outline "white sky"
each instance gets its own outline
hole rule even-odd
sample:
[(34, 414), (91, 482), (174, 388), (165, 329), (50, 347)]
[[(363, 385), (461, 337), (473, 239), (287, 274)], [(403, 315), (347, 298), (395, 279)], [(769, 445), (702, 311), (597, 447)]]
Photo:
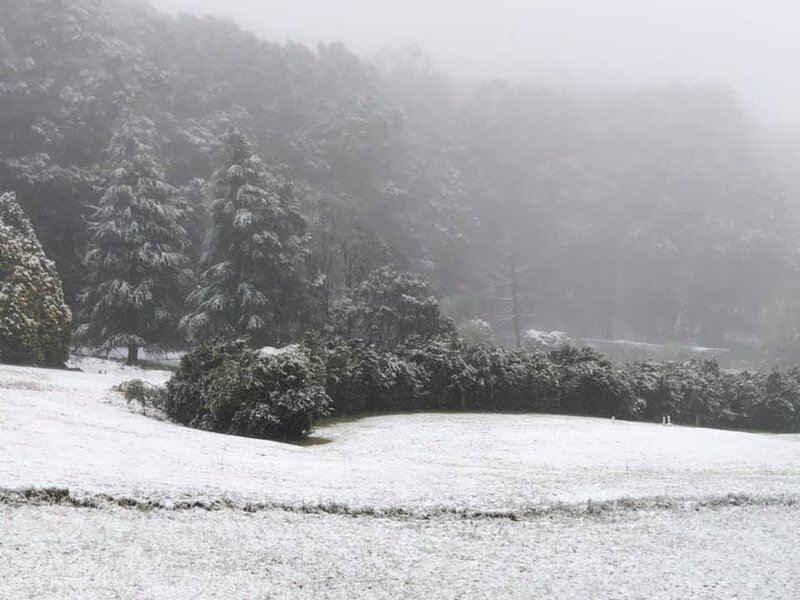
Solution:
[(289, 39), (310, 43), (341, 40), (361, 55), (414, 42), (419, 43), (440, 70), (453, 74), (486, 77), (510, 77), (518, 80), (543, 79), (580, 84), (662, 84), (674, 81), (729, 84), (738, 89), (744, 102), (755, 109), (765, 120), (800, 124), (800, 0), (150, 0), (158, 9), (230, 16), (244, 27), (277, 42)]

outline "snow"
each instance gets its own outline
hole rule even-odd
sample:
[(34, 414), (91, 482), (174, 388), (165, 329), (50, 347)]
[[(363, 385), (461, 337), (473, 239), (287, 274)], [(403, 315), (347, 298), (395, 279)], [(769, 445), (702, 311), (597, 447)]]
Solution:
[(800, 436), (736, 432), (548, 415), (462, 414), (420, 414), (383, 416), (330, 424), (314, 433), (324, 443), (302, 447), (198, 431), (141, 415), (109, 390), (113, 385), (135, 377), (160, 385), (169, 377), (168, 372), (136, 369), (116, 363), (84, 358), (79, 362), (85, 373), (0, 366), (0, 487), (61, 486), (78, 493), (106, 493), (167, 501), (188, 498), (220, 498), (288, 504), (337, 502), (353, 507), (424, 509), (430, 508), (511, 509), (550, 503), (666, 495), (699, 498), (738, 492), (760, 495), (797, 495), (800, 488)]
[(654, 358), (662, 360), (674, 360), (687, 357), (708, 358), (723, 357), (731, 352), (729, 349), (712, 347), (681, 345), (683, 344), (659, 344), (628, 340), (589, 339), (580, 340), (581, 342), (606, 354), (617, 355), (621, 352), (632, 354), (631, 358), (641, 359)]
[(262, 348), (257, 352), (263, 356), (273, 356), (292, 352), (296, 351), (300, 348), (298, 344), (293, 344), (288, 346), (277, 348), (279, 347), (266, 346)]
[(534, 329), (530, 329), (525, 332), (525, 341), (529, 344), (545, 349), (557, 348), (562, 345), (568, 344), (570, 340), (569, 336), (564, 332), (558, 331), (541, 331)]
[[(800, 509), (790, 501), (800, 492), (800, 436), (744, 433), (548, 415), (461, 414), (391, 415), (330, 424), (316, 431), (319, 444), (301, 447), (197, 431), (147, 417), (130, 408), (110, 387), (134, 377), (162, 385), (170, 374), (86, 357), (73, 359), (82, 372), (0, 366), (0, 488), (68, 487), (74, 495), (101, 493), (169, 502), (185, 499), (273, 502), (277, 504), (334, 503), (351, 508), (406, 509), (396, 517), (294, 512), (290, 510), (136, 510), (110, 505), (102, 509), (0, 504), (0, 598), (258, 598), (423, 599), (556, 597), (571, 600), (587, 598), (739, 598), (793, 600), (800, 595)], [(695, 499), (743, 491), (762, 496), (781, 495), (783, 501), (762, 505), (705, 507), (688, 500), (669, 510), (647, 508), (578, 515), (560, 511), (521, 520), (425, 515), (429, 509), (512, 509), (549, 503), (669, 495)]]
[(420, 599), (438, 600), (559, 598), (563, 600), (648, 598), (653, 600), (722, 598), (794, 600), (800, 596), (800, 509), (788, 507), (754, 507), (696, 511), (662, 511), (580, 519), (561, 517), (523, 521), (496, 520), (355, 518), (335, 515), (310, 515), (271, 511), (253, 514), (231, 511), (140, 511), (125, 509), (93, 510), (58, 507), (0, 507), (0, 598), (150, 598), (154, 599), (215, 598), (345, 599), (350, 600)]

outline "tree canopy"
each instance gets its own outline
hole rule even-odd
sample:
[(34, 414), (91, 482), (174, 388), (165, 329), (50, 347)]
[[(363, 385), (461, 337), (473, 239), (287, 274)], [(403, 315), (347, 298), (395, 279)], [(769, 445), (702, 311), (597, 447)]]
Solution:
[(47, 259), (30, 222), (18, 204), (14, 195), (7, 193), (0, 196), (0, 361), (5, 362), (52, 366), (61, 366), (67, 360), (70, 346), (72, 315), (65, 301), (61, 282), (53, 262)]

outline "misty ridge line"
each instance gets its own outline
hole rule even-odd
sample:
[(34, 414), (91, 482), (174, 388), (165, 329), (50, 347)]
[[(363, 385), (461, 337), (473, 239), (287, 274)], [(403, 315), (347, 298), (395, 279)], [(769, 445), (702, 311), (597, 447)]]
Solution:
[(457, 1), (453, 0), (395, 2), (391, 0), (308, 0), (298, 5), (290, 0), (273, 0), (267, 10), (259, 0), (151, 0), (152, 5), (167, 12), (226, 17), (258, 35), (275, 41), (295, 40), (314, 48), (318, 43), (342, 41), (364, 58), (411, 45), (418, 45), (443, 72), (455, 78), (475, 81), (502, 78), (539, 87), (595, 91), (612, 88), (665, 87), (676, 81), (690, 85), (718, 85), (735, 89), (745, 103), (766, 125), (800, 126), (800, 84), (794, 82), (787, 57), (797, 53), (792, 27), (800, 12), (792, 3), (777, 2), (702, 0), (588, 2), (573, 0), (506, 1), (500, 4), (486, 0)]

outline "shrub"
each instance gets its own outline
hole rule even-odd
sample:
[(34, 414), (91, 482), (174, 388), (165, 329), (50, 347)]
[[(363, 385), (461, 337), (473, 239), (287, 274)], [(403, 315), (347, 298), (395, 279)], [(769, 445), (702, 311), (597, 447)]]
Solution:
[(399, 349), (400, 360), (411, 365), (418, 391), (415, 407), (431, 410), (467, 409), (467, 389), (471, 380), (476, 374), (472, 366), (465, 362), (463, 354), (464, 344), (456, 338), (438, 338), (429, 340), (413, 340)]
[(558, 411), (560, 407), (558, 377), (553, 365), (545, 355), (529, 353), (517, 350), (511, 351), (499, 347), (469, 350), (466, 360), (471, 366), (476, 377), (469, 387), (469, 392), (472, 399), (471, 404), (477, 409), (491, 411), (530, 411), (553, 412)]
[(433, 337), (412, 337), (393, 349), (358, 341), (346, 341), (338, 337), (310, 336), (303, 346), (266, 356), (247, 348), (242, 342), (206, 343), (187, 354), (167, 387), (166, 408), (169, 415), (180, 422), (208, 430), (281, 440), (297, 439), (308, 431), (313, 417), (333, 411), (341, 415), (403, 411), (442, 410), (470, 410), (516, 412), (546, 412), (660, 421), (663, 415), (671, 415), (674, 422), (763, 429), (773, 431), (797, 431), (800, 427), (800, 369), (774, 372), (770, 375), (722, 372), (714, 361), (646, 362), (617, 366), (593, 349), (566, 346), (545, 354), (468, 344), (452, 333)]
[(761, 401), (754, 406), (751, 417), (752, 426), (759, 429), (783, 432), (795, 431), (799, 430), (798, 413), (800, 413), (800, 369), (794, 368), (784, 371), (775, 370), (767, 376)]
[(330, 400), (324, 389), (324, 366), (318, 358), (312, 356), (306, 348), (296, 346), (284, 351), (267, 355), (250, 349), (242, 342), (206, 342), (188, 353), (181, 361), (179, 368), (166, 386), (166, 411), (171, 418), (184, 424), (205, 430), (280, 441), (294, 441), (310, 433), (314, 418), (328, 413)]
[(345, 341), (336, 337), (323, 341), (313, 341), (314, 351), (325, 364), (326, 378), (326, 390), (331, 399), (333, 410), (340, 415), (353, 415), (368, 412), (379, 412), (421, 409), (422, 384), (419, 369), (395, 354), (358, 341)]
[(716, 361), (695, 361), (658, 363), (650, 361), (642, 363), (634, 363), (629, 368), (635, 394), (644, 405), (644, 418), (658, 421), (665, 415), (670, 415), (674, 422), (692, 423), (699, 425), (704, 423), (721, 425), (734, 423), (737, 418), (730, 408), (733, 394), (745, 390), (732, 384), (735, 376), (722, 374)]
[(565, 346), (550, 352), (549, 356), (559, 373), (561, 410), (573, 414), (630, 418), (636, 417), (643, 409), (641, 401), (633, 392), (630, 377), (626, 370), (616, 365), (591, 348), (580, 348)]
[(489, 347), (493, 346), (497, 343), (495, 334), (490, 324), (484, 320), (474, 319), (458, 325), (458, 333), (465, 343), (470, 346), (485, 346)]
[(143, 381), (139, 379), (134, 379), (120, 384), (115, 389), (123, 393), (129, 405), (134, 402), (139, 405), (143, 413), (146, 413), (148, 407), (157, 410), (164, 410), (164, 400), (163, 391), (158, 387), (154, 385)]
[(720, 413), (719, 425), (723, 426), (744, 428), (753, 426), (753, 414), (763, 399), (766, 387), (766, 376), (762, 373), (755, 373), (743, 372), (723, 376), (721, 382), (722, 409)]

